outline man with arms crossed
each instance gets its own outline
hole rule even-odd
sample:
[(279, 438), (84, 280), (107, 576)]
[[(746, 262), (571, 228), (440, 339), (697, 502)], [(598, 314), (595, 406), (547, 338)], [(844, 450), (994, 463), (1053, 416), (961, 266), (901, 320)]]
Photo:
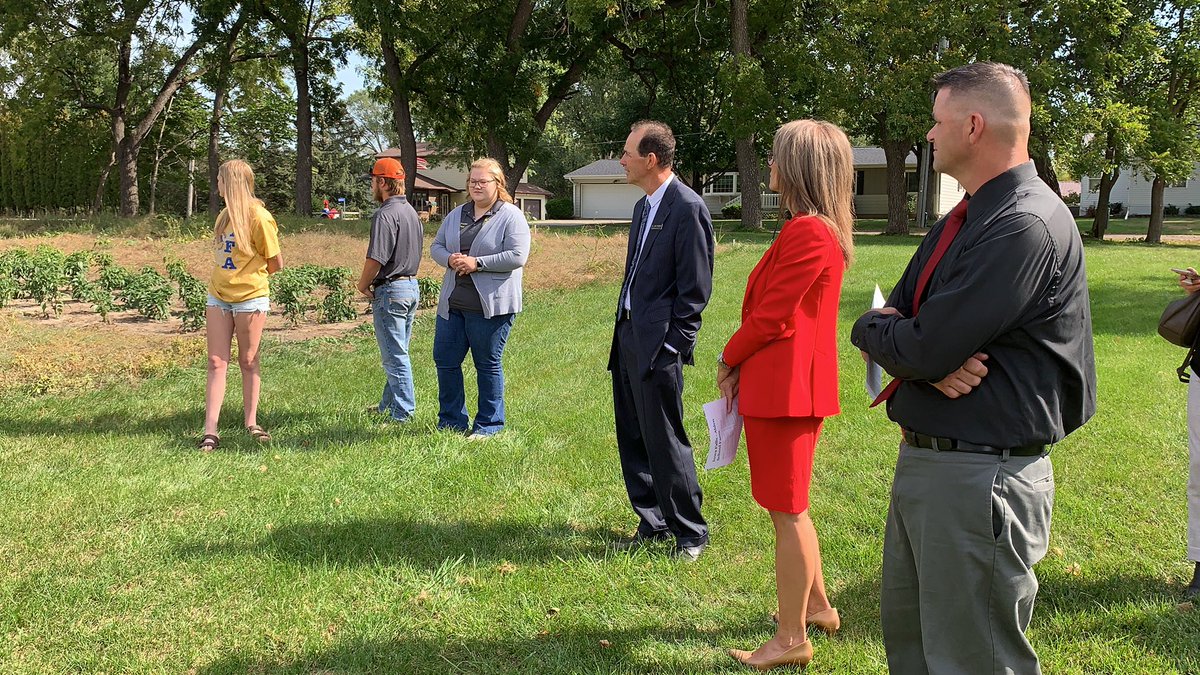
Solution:
[(627, 492), (640, 524), (635, 535), (617, 546), (628, 550), (651, 540), (675, 539), (674, 556), (687, 562), (697, 560), (708, 541), (708, 527), (701, 513), (701, 495), (692, 452), (682, 423), (682, 364), (693, 364), (693, 353), (702, 313), (711, 295), (714, 246), (711, 218), (701, 198), (671, 173), (676, 141), (668, 125), (646, 120), (633, 125), (620, 160), (630, 184), (636, 185), (648, 195), (635, 204), (625, 274), (620, 294), (608, 369), (612, 372), (617, 443)]
[(418, 283), (415, 276), (418, 270), (423, 242), (423, 231), (414, 208), (407, 201), (404, 192), (404, 172), (399, 160), (381, 157), (374, 165), (370, 174), (372, 195), (382, 206), (373, 214), (366, 260), (356, 288), (371, 300), (375, 331), (386, 379), (378, 411), (388, 415), (397, 422), (409, 422), (415, 411), (415, 395), (409, 349), (412, 326), (419, 299)]
[(1031, 103), (1028, 82), (1023, 72), (1002, 64), (974, 63), (935, 76), (934, 125), (926, 136), (934, 151), (933, 170), (955, 177), (968, 195), (922, 242), (884, 309), (866, 312), (853, 326), (850, 340), (897, 379), (876, 401), (887, 399), (888, 416), (903, 428), (885, 533), (881, 609), (889, 671), (897, 674), (1040, 673), (1039, 659), (1025, 636), (1038, 586), (1032, 567), (1047, 551), (1054, 487), (1049, 447), (1086, 422), (1095, 411), (1095, 376), (1090, 312), (1082, 243), (1074, 221), (1060, 197), (1039, 179), (1028, 154)]

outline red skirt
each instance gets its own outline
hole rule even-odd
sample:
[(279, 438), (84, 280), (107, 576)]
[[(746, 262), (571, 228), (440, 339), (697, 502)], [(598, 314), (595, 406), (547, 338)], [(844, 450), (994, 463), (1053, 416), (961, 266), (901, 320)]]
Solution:
[(823, 417), (789, 417), (769, 418), (745, 416), (744, 423), (751, 478), (752, 496), (766, 510), (795, 514), (802, 513), (809, 508), (809, 495), (815, 446), (823, 423)]

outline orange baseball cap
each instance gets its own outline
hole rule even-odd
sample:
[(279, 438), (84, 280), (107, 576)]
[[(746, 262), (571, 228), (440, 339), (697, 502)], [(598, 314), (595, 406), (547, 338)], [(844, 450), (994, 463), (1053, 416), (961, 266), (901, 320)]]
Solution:
[(400, 162), (396, 159), (388, 157), (384, 157), (379, 159), (375, 162), (369, 176), (403, 180), (405, 177), (405, 172)]

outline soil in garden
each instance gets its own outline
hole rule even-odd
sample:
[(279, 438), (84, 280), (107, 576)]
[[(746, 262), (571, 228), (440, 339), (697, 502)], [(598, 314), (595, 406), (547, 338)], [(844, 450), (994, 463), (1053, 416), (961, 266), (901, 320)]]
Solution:
[[(31, 300), (14, 300), (0, 310), (0, 376), (0, 393), (45, 394), (88, 388), (116, 380), (136, 379), (180, 367), (199, 367), (205, 353), (204, 332), (182, 333), (179, 318), (151, 322), (130, 311), (112, 312), (104, 323), (89, 304), (66, 299), (61, 316), (47, 318)], [(536, 231), (525, 273), (525, 290), (567, 289), (620, 277), (626, 249), (625, 234)], [(190, 273), (206, 281), (213, 265), (209, 240), (177, 240), (157, 238), (123, 238), (73, 234), (0, 239), (0, 252), (12, 248), (32, 249), (43, 243), (69, 254), (82, 249), (110, 253), (117, 264), (136, 272), (146, 265), (165, 272), (165, 258), (182, 259)], [(286, 266), (308, 264), (349, 267), (358, 278), (367, 244), (364, 238), (342, 234), (307, 232), (281, 235)], [(268, 317), (265, 340), (289, 341), (341, 336), (368, 320), (366, 299), (355, 299), (357, 319), (333, 324), (318, 324), (314, 319), (290, 326), (278, 312)], [(443, 271), (425, 254), (418, 276), (440, 278)], [(425, 252), (433, 238), (426, 238)]]

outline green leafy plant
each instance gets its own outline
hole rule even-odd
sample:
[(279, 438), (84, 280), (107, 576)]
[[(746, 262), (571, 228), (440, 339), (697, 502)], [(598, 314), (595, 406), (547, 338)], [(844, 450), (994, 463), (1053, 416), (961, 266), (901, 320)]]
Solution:
[(292, 326), (300, 322), (313, 304), (311, 294), (321, 282), (322, 268), (314, 265), (303, 265), (296, 267), (288, 267), (270, 277), (270, 292), (272, 300), (283, 308), (284, 317)]
[(39, 303), (44, 316), (49, 317), (52, 309), (55, 316), (60, 316), (62, 308), (62, 299), (60, 291), (65, 281), (65, 257), (59, 250), (43, 245), (39, 245), (33, 255), (33, 267), (25, 285), (31, 298)]
[(116, 310), (116, 305), (112, 293), (100, 284), (91, 284), (87, 291), (85, 300), (93, 305), (93, 309), (99, 314), (103, 322), (108, 323), (108, 314)]
[(65, 275), (73, 299), (77, 301), (86, 301), (91, 284), (88, 279), (88, 274), (93, 255), (92, 252), (84, 250), (73, 253), (67, 256), (65, 260)]
[(436, 306), (441, 292), (442, 283), (439, 278), (431, 277), (418, 278), (419, 300), (418, 307), (422, 309), (429, 308)]
[(168, 259), (166, 263), (168, 276), (176, 285), (179, 297), (184, 306), (184, 310), (179, 314), (182, 324), (181, 328), (185, 331), (195, 331), (200, 329), (204, 326), (207, 301), (207, 286), (188, 272), (182, 262), (177, 259)]
[(30, 297), (26, 288), (29, 279), (33, 272), (34, 264), (33, 257), (27, 249), (12, 249), (0, 255), (0, 270), (6, 271), (11, 283), (12, 295), (9, 299), (21, 297)]
[(320, 270), (321, 284), (327, 291), (320, 304), (320, 322), (325, 323), (333, 323), (351, 320), (356, 317), (357, 313), (351, 301), (351, 283), (352, 273), (350, 269), (343, 267), (336, 267)]
[(115, 264), (111, 255), (107, 253), (96, 254), (94, 261), (99, 269), (98, 283), (106, 292), (113, 293), (122, 291), (133, 276), (131, 272)]
[(121, 293), (122, 304), (126, 307), (137, 310), (140, 315), (152, 320), (165, 320), (169, 315), (171, 298), (173, 294), (173, 290), (168, 279), (151, 267), (144, 267), (139, 273), (130, 276)]
[(547, 201), (545, 205), (545, 214), (546, 218), (556, 220), (569, 219), (573, 218), (574, 208), (573, 201), (569, 198), (555, 198)]

